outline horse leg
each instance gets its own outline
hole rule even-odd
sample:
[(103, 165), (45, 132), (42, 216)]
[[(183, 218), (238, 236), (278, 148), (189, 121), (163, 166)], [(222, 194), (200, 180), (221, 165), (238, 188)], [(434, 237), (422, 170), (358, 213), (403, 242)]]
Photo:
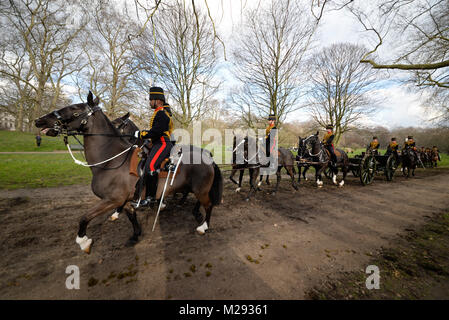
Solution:
[(194, 210), (193, 208), (192, 213), (194, 217), (198, 224), (201, 224), (203, 222), (203, 218), (201, 213), (200, 210), (201, 202), (198, 200), (195, 205)]
[(325, 166), (324, 166), (319, 169), (318, 170), (315, 166), (315, 171), (316, 183), (318, 188), (322, 188), (323, 187), (323, 183), (321, 175), (321, 172), (324, 170)]
[[(303, 178), (306, 182), (308, 179), (306, 176), (306, 172), (308, 171), (309, 167), (304, 167), (303, 174)], [(302, 173), (300, 172), (299, 172), (300, 174)]]
[(260, 175), (260, 178), (258, 184), (257, 184), (259, 188), (262, 184), (263, 179), (263, 175)]
[(281, 172), (282, 166), (278, 166), (277, 172), (276, 173), (277, 179), (275, 189), (273, 193), (271, 194), (275, 195), (278, 190), (279, 185), (281, 180)]
[[(198, 200), (194, 210), (195, 211), (196, 207), (199, 214), (199, 208), (202, 204), (206, 211), (206, 216), (204, 220), (199, 216), (201, 215), (196, 215), (195, 217), (200, 224), (196, 229), (196, 230), (199, 234), (204, 235), (205, 233), (209, 228), (210, 224), (210, 220), (212, 208), (213, 206), (209, 196), (208, 192), (207, 192), (196, 195)], [(197, 219), (201, 218), (201, 220)]]
[(124, 209), (129, 219), (133, 226), (133, 235), (129, 240), (127, 244), (127, 246), (131, 246), (137, 243), (138, 242), (138, 238), (141, 234), (141, 228), (138, 222), (136, 212), (134, 208), (128, 204), (127, 204)]
[(343, 175), (342, 180), (338, 185), (339, 187), (343, 187), (345, 182), (345, 180), (347, 173), (349, 170), (349, 164), (347, 163), (345, 163), (342, 169)]
[(255, 189), (254, 187), (254, 183), (257, 178), (257, 175), (254, 174), (254, 169), (249, 169), (250, 181), (249, 179), (250, 185), (250, 190), (247, 196), (246, 201), (249, 201), (250, 198), (252, 193), (253, 189)]
[(266, 184), (269, 185), (270, 185), (269, 176), (268, 174), (266, 177)]
[(234, 184), (238, 184), (237, 181), (234, 180), (234, 176), (237, 170), (238, 169), (234, 169), (234, 167), (231, 172), (231, 174), (229, 178)]
[[(292, 185), (295, 190), (298, 190), (298, 187), (295, 181), (293, 169), (293, 166), (287, 166), (286, 168), (287, 172), (291, 178), (292, 182)], [(299, 174), (301, 174), (300, 172)]]
[(110, 221), (114, 221), (118, 219), (119, 218), (119, 214), (122, 213), (124, 206), (124, 205), (115, 209), (117, 210), (111, 215), (109, 219)]
[(79, 229), (76, 240), (82, 250), (87, 253), (90, 253), (91, 243), (92, 245), (92, 239), (90, 239), (86, 236), (86, 232), (88, 224), (92, 219), (98, 216), (108, 212), (108, 211), (118, 207), (122, 202), (117, 203), (117, 201), (114, 202), (109, 200), (101, 200), (100, 202), (91, 209), (90, 209), (86, 215), (82, 217), (79, 223)]
[(242, 184), (242, 182), (244, 174), (244, 170), (242, 168), (239, 172), (239, 179), (238, 188), (234, 191), (236, 192), (240, 192)]

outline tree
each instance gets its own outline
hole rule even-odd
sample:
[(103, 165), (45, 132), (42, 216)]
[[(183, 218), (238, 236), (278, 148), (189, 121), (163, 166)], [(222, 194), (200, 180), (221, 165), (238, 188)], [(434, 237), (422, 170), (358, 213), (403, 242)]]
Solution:
[(279, 1), (272, 0), (264, 7), (258, 7), (247, 12), (241, 29), (241, 33), (237, 38), (237, 44), (233, 51), (235, 76), (241, 83), (240, 89), (235, 89), (231, 95), (231, 101), (240, 111), (244, 120), (248, 126), (254, 128), (258, 119), (266, 119), (269, 113), (274, 113), (280, 126), (290, 113), (298, 108), (297, 101), (300, 94), (299, 90), (301, 83), (300, 71), (311, 42), (312, 36), (316, 28), (316, 24), (302, 2), (298, 1), (283, 0)]
[[(218, 54), (213, 24), (207, 15), (201, 11), (199, 7), (186, 5), (184, 0), (176, 0), (165, 6), (161, 5), (152, 19), (152, 30), (146, 30), (138, 42), (136, 48), (140, 63), (144, 66), (152, 85), (159, 85), (166, 90), (173, 108), (175, 120), (184, 128), (188, 127), (193, 121), (201, 119), (206, 111), (206, 107), (210, 102), (219, 87), (220, 83), (215, 83), (213, 78), (217, 70)], [(148, 81), (142, 85), (148, 90), (149, 85)]]
[[(18, 96), (10, 98), (8, 104), (9, 112), (17, 118), (17, 128), (22, 129), (24, 118), (34, 119), (56, 106), (60, 100), (61, 89), (64, 85), (64, 79), (76, 68), (78, 56), (72, 53), (74, 40), (78, 37), (84, 26), (83, 21), (71, 28), (66, 28), (66, 22), (73, 12), (66, 10), (67, 5), (64, 1), (36, 0), (23, 0), (2, 2), (0, 6), (0, 24), (3, 30), (9, 30), (1, 35), (0, 58), (0, 73), (4, 80), (2, 90), (9, 93), (15, 92)], [(52, 87), (53, 96), (50, 102), (44, 101), (48, 86)], [(75, 1), (71, 7), (78, 6)], [(29, 122), (29, 131), (33, 124)], [(31, 104), (30, 109), (25, 107)]]
[[(401, 70), (409, 75), (408, 82), (414, 84), (431, 95), (431, 111), (439, 110), (441, 114), (435, 119), (449, 122), (449, 109), (448, 105), (449, 93), (449, 2), (445, 0), (391, 0), (389, 1), (376, 1), (370, 9), (357, 3), (352, 3), (348, 8), (357, 18), (366, 31), (371, 32), (377, 40), (376, 46), (362, 57), (361, 62), (368, 64), (375, 69)], [(373, 58), (373, 54), (379, 52), (384, 45), (394, 48), (390, 54), (383, 58)]]
[[(22, 95), (27, 92), (32, 92), (32, 118), (37, 118), (45, 111), (55, 106), (59, 98), (63, 79), (70, 74), (69, 67), (75, 65), (77, 57), (71, 54), (71, 45), (85, 25), (81, 22), (76, 28), (64, 28), (67, 18), (73, 13), (65, 10), (67, 4), (63, 1), (37, 0), (21, 0), (15, 1), (11, 0), (3, 2), (0, 6), (0, 18), (3, 31), (7, 25), (9, 32), (3, 35), (1, 49), (3, 51), (0, 72), (10, 83), (14, 83), (17, 91), (21, 96), (17, 99), (19, 120), (22, 118), (23, 107), (22, 102), (29, 98)], [(54, 95), (50, 105), (43, 105), (46, 88), (49, 84), (53, 87)], [(9, 46), (6, 41), (11, 41)]]
[(367, 65), (360, 63), (360, 58), (366, 50), (364, 47), (348, 43), (340, 43), (329, 46), (323, 49), (312, 57), (309, 62), (309, 76), (310, 86), (308, 98), (308, 109), (312, 117), (320, 126), (324, 127), (329, 124), (333, 125), (335, 129), (335, 142), (338, 143), (341, 135), (350, 129), (362, 116), (372, 113), (375, 109), (377, 102), (372, 96), (371, 90), (373, 89), (377, 79), (377, 72)]

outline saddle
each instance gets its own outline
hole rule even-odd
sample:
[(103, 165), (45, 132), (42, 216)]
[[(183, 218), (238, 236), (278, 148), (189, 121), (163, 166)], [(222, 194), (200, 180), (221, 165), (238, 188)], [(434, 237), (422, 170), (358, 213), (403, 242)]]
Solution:
[[(141, 178), (144, 176), (144, 172), (145, 168), (144, 169), (146, 158), (144, 157), (143, 159), (141, 154), (142, 150), (141, 148), (136, 148), (133, 152), (132, 157), (131, 155), (130, 168), (129, 173), (139, 178)], [(158, 169), (158, 177), (161, 178), (166, 178), (168, 174), (169, 168), (169, 164), (170, 166), (171, 162), (169, 158), (165, 158), (162, 162), (159, 168)]]

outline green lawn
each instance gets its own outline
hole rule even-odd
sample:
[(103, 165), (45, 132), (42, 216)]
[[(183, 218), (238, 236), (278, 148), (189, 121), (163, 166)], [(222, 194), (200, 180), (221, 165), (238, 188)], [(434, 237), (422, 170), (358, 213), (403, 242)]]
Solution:
[[(41, 146), (37, 147), (35, 138), (35, 134), (30, 133), (7, 131), (0, 130), (0, 152), (46, 152), (58, 150), (67, 150), (62, 137), (54, 137), (42, 136)], [(74, 138), (70, 136), (69, 141), (70, 144), (78, 144)], [(82, 141), (82, 137), (79, 137), (80, 141)]]
[[(69, 154), (0, 154), (0, 189), (37, 188), (89, 183), (91, 179), (91, 169), (76, 165)], [(82, 156), (76, 155), (78, 159), (82, 160)]]

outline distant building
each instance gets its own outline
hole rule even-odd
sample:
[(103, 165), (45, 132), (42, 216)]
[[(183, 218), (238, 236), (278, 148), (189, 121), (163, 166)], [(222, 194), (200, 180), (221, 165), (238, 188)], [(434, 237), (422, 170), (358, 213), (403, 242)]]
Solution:
[(5, 130), (14, 131), (15, 129), (15, 120), (14, 116), (1, 112), (0, 113), (0, 130)]

